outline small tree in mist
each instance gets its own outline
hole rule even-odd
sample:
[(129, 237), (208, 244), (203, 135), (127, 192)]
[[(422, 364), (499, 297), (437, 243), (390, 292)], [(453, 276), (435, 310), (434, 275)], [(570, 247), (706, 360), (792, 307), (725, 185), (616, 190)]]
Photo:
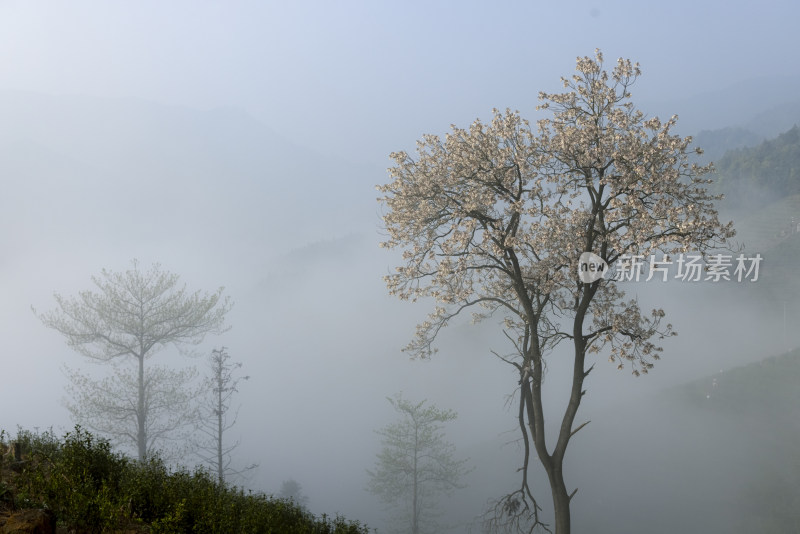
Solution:
[(292, 501), (302, 509), (308, 509), (309, 498), (304, 492), (301, 485), (294, 479), (283, 480), (278, 497), (283, 499)]
[(142, 271), (135, 259), (132, 268), (122, 273), (103, 270), (100, 276), (92, 277), (96, 290), (87, 290), (70, 299), (55, 293), (58, 308), (38, 315), (44, 325), (61, 333), (70, 347), (93, 361), (112, 364), (114, 375), (99, 381), (77, 371), (67, 371), (71, 381), (72, 402), (67, 405), (77, 422), (121, 444), (133, 444), (141, 461), (169, 440), (185, 441), (196, 420), (193, 401), (196, 394), (190, 386), (197, 372), (193, 369), (177, 371), (165, 367), (145, 364), (152, 356), (170, 345), (182, 350), (186, 344), (199, 344), (208, 333), (224, 332), (224, 318), (231, 306), (229, 298), (222, 298), (223, 287), (211, 294), (187, 293), (186, 286), (178, 286), (179, 276), (162, 270), (157, 263), (148, 271)]
[(213, 349), (209, 361), (210, 375), (206, 380), (205, 397), (201, 407), (198, 429), (205, 439), (197, 445), (197, 454), (212, 467), (220, 484), (224, 483), (227, 477), (241, 474), (256, 467), (255, 463), (242, 469), (231, 468), (232, 452), (240, 443), (227, 444), (224, 439), (226, 432), (232, 428), (237, 422), (239, 407), (231, 417), (230, 413), (232, 396), (238, 392), (238, 384), (240, 380), (248, 380), (249, 376), (235, 377), (233, 373), (243, 365), (239, 362), (231, 362), (226, 347), (219, 349)]
[[(115, 445), (132, 446), (139, 451), (139, 404), (140, 392), (138, 371), (125, 366), (124, 362), (112, 362), (113, 374), (100, 379), (64, 365), (63, 370), (69, 381), (66, 387), (69, 397), (65, 403), (75, 422), (109, 438)], [(138, 453), (140, 461), (158, 449), (164, 458), (172, 459), (182, 451), (191, 438), (198, 415), (196, 401), (201, 391), (197, 383), (198, 372), (195, 367), (173, 369), (162, 365), (150, 364), (145, 367), (143, 375), (143, 431), (144, 455)]]
[[(435, 298), (437, 305), (406, 349), (419, 358), (431, 356), (438, 332), (463, 311), (475, 310), (475, 321), (497, 314), (502, 317), (503, 330), (513, 347), (502, 359), (519, 372), (512, 387), (519, 390), (518, 422), (523, 446), (520, 486), (497, 501), (486, 518), (489, 529), (529, 532), (546, 525), (527, 481), (532, 447), (549, 478), (557, 534), (570, 533), (570, 502), (577, 490), (568, 490), (564, 477), (564, 459), (569, 441), (589, 422), (575, 423), (584, 391), (584, 382), (595, 364), (586, 357), (610, 347), (609, 359), (621, 367), (627, 362), (636, 375), (647, 372), (662, 349), (653, 341), (673, 333), (671, 325), (663, 325), (664, 310), (654, 309), (648, 318), (635, 300), (624, 300), (624, 293), (613, 279), (583, 282), (576, 266), (583, 253), (593, 254), (612, 266), (630, 255), (672, 254), (694, 250), (703, 254), (733, 236), (732, 224), (721, 225), (703, 175), (711, 169), (688, 163), (690, 139), (671, 134), (676, 116), (664, 123), (657, 118), (647, 118), (631, 104), (629, 88), (640, 74), (639, 65), (620, 58), (611, 73), (604, 70), (600, 50), (592, 57), (577, 58), (577, 74), (562, 81), (567, 93), (540, 94), (540, 109), (553, 111), (551, 118), (541, 119), (535, 131), (517, 112), (496, 110), (489, 125), (477, 120), (466, 130), (454, 127), (444, 140), (429, 134), (418, 143), (416, 159), (405, 152), (392, 153), (391, 183), (378, 187), (387, 210), (384, 220), (389, 237), (383, 246), (403, 249), (403, 264), (386, 279), (390, 293), (404, 299)], [(572, 345), (572, 370), (568, 401), (553, 439), (546, 439), (543, 381), (547, 356), (562, 341)]]
[(389, 401), (401, 417), (400, 421), (376, 432), (383, 437), (383, 448), (379, 454), (375, 470), (366, 471), (370, 478), (367, 489), (389, 505), (399, 509), (398, 520), (395, 524), (399, 531), (413, 534), (434, 533), (439, 532), (435, 520), (437, 505), (436, 496), (441, 493), (450, 494), (456, 489), (464, 487), (459, 481), (468, 472), (467, 459), (455, 460), (455, 446), (445, 440), (442, 430), (444, 424), (455, 419), (458, 415), (450, 410), (441, 410), (433, 406), (425, 406), (426, 400), (415, 404), (404, 399), (399, 395)]

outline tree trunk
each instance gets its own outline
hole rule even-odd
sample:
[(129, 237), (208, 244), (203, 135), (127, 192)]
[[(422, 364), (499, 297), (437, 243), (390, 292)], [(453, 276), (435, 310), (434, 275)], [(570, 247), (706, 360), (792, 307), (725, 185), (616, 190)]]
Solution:
[[(572, 383), (569, 401), (563, 417), (556, 445), (549, 465), (545, 464), (550, 484), (554, 507), (555, 521), (555, 534), (570, 534), (570, 505), (571, 497), (566, 488), (563, 475), (563, 461), (568, 444), (573, 434), (579, 430), (583, 425), (573, 429), (575, 418), (583, 396), (583, 383), (589, 371), (585, 370), (586, 341), (583, 334), (583, 324), (588, 307), (597, 289), (597, 284), (587, 287), (576, 311), (573, 326), (574, 357)], [(541, 404), (541, 395), (537, 398)]]
[(224, 485), (223, 445), (222, 440), (224, 431), (223, 424), (223, 380), (222, 375), (223, 371), (221, 362), (217, 374), (217, 391), (218, 395), (217, 404), (217, 457), (218, 479), (220, 485)]
[(146, 422), (145, 413), (145, 397), (144, 374), (144, 354), (138, 357), (139, 368), (138, 371), (138, 395), (137, 418), (138, 429), (137, 434), (138, 458), (141, 462), (145, 461), (147, 450), (147, 440), (145, 422)]
[(419, 534), (418, 513), (418, 463), (419, 449), (418, 424), (415, 420), (415, 442), (414, 449), (413, 472), (413, 484), (412, 507), (412, 534)]
[(570, 534), (570, 500), (563, 477), (563, 471), (560, 465), (553, 468), (548, 474), (553, 499), (555, 519), (555, 534)]

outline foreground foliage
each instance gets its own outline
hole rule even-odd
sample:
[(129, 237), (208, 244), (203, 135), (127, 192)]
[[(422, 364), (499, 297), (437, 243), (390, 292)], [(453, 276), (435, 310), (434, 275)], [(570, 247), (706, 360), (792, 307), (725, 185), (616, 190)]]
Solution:
[[(367, 534), (367, 527), (341, 518), (316, 517), (289, 501), (220, 484), (205, 470), (169, 469), (157, 455), (144, 462), (138, 462), (113, 451), (108, 441), (97, 438), (77, 426), (60, 440), (51, 432), (36, 433), (20, 430), (14, 442), (21, 450), (22, 461), (15, 461), (13, 453), (0, 456), (0, 509), (45, 508), (53, 510), (60, 525), (75, 533), (132, 532), (169, 533), (264, 533)], [(8, 452), (12, 441), (4, 431), (0, 431), (0, 448)]]

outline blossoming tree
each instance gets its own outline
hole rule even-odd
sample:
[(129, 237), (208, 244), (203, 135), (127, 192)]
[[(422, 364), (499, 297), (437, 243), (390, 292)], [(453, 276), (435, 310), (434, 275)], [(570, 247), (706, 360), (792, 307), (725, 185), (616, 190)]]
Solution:
[[(519, 371), (519, 423), (524, 450), (520, 487), (499, 499), (486, 517), (490, 528), (532, 532), (538, 527), (551, 531), (528, 484), (529, 461), (534, 450), (548, 476), (554, 507), (555, 533), (570, 533), (570, 502), (577, 489), (569, 490), (563, 476), (563, 459), (571, 438), (589, 422), (575, 422), (586, 379), (593, 367), (592, 354), (605, 350), (620, 368), (629, 364), (634, 374), (647, 373), (659, 356), (658, 339), (675, 334), (659, 308), (647, 314), (612, 280), (581, 281), (576, 265), (583, 252), (597, 255), (612, 268), (623, 256), (692, 251), (703, 253), (726, 242), (734, 233), (731, 223), (721, 224), (703, 176), (712, 169), (688, 162), (690, 140), (670, 133), (677, 119), (647, 118), (631, 104), (629, 88), (640, 74), (639, 66), (621, 58), (609, 73), (598, 49), (593, 57), (578, 58), (576, 74), (563, 81), (565, 93), (539, 94), (540, 108), (551, 115), (538, 121), (536, 131), (516, 112), (495, 110), (490, 124), (477, 120), (466, 130), (454, 126), (444, 139), (428, 134), (417, 144), (416, 158), (405, 152), (392, 153), (391, 181), (379, 187), (386, 210), (384, 221), (389, 237), (381, 246), (403, 249), (403, 263), (386, 280), (390, 293), (403, 299), (434, 298), (437, 304), (406, 349), (415, 357), (430, 357), (437, 334), (452, 318), (469, 309), (477, 321), (493, 315), (502, 316), (504, 333), (514, 345), (512, 356), (500, 357)], [(573, 371), (569, 397), (557, 435), (546, 439), (542, 384), (547, 355), (562, 341), (571, 345)]]

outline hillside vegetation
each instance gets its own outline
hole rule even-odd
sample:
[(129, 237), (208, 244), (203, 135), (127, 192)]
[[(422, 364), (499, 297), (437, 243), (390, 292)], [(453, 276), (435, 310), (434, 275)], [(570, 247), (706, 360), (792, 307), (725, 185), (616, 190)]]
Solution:
[(97, 438), (77, 427), (59, 440), (52, 432), (34, 433), (20, 430), (14, 440), (0, 430), (0, 448), (10, 452), (11, 442), (21, 453), (21, 461), (8, 452), (0, 458), (0, 512), (32, 508), (51, 510), (58, 522), (59, 532), (82, 533), (194, 533), (225, 534), (237, 533), (268, 534), (368, 534), (368, 527), (341, 518), (315, 517), (293, 502), (218, 484), (213, 476), (202, 470), (169, 469), (157, 456), (142, 464), (113, 451), (107, 441)]
[(736, 210), (760, 208), (765, 205), (800, 193), (800, 130), (797, 125), (775, 138), (767, 140), (756, 146), (739, 148), (727, 151), (722, 158), (714, 162), (717, 173), (717, 189), (726, 195), (725, 207)]
[[(715, 161), (714, 191), (726, 197), (719, 205), (724, 217), (733, 219), (737, 233), (733, 245), (744, 247), (743, 251), (749, 258), (761, 253), (763, 259), (760, 265), (758, 283), (751, 286), (737, 288), (762, 303), (780, 302), (796, 311), (794, 301), (800, 299), (800, 278), (797, 267), (800, 256), (800, 128), (796, 126), (785, 132), (756, 146), (735, 148), (726, 152), (724, 156)], [(720, 133), (720, 139), (726, 138)]]

